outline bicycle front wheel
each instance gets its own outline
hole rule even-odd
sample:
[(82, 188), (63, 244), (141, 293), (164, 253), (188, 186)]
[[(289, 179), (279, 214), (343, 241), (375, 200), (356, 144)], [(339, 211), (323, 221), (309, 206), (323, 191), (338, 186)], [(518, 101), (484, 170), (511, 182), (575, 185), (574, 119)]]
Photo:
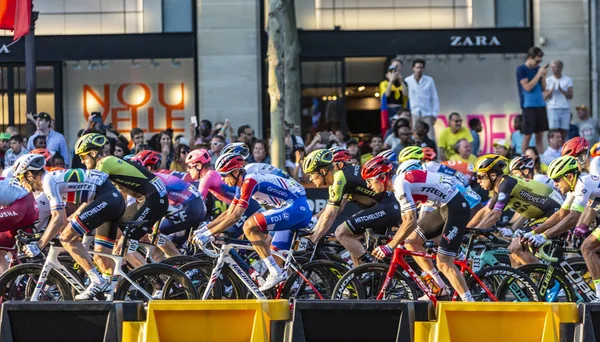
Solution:
[(398, 270), (394, 274), (384, 289), (383, 287), (386, 282), (387, 274), (390, 266), (383, 263), (369, 263), (355, 267), (344, 274), (337, 283), (333, 291), (332, 299), (376, 299), (381, 291), (384, 294), (383, 299), (399, 299), (416, 300), (416, 289), (414, 283)]
[(335, 286), (339, 278), (348, 271), (348, 268), (341, 264), (331, 261), (319, 260), (305, 264), (289, 277), (284, 286), (282, 296), (284, 298), (307, 299), (326, 299), (331, 298)]
[(493, 301), (486, 289), (495, 296), (498, 301), (507, 302), (536, 302), (542, 300), (539, 294), (535, 283), (524, 273), (511, 267), (501, 266), (493, 266), (485, 268), (475, 275), (479, 278), (480, 282), (474, 277), (470, 277), (467, 281), (467, 285), (475, 301)]
[(153, 298), (148, 298), (125, 278), (121, 278), (117, 284), (114, 299), (117, 300), (140, 300), (146, 302), (152, 299), (164, 299), (168, 300), (183, 299), (197, 299), (198, 296), (191, 280), (182, 272), (170, 266), (163, 264), (156, 263), (145, 265), (135, 269), (127, 275), (133, 282), (145, 290)]
[[(520, 266), (518, 269), (527, 275), (536, 285), (538, 291), (541, 295), (541, 301), (548, 302), (577, 302), (578, 297), (576, 295), (566, 276), (558, 269), (551, 265), (533, 264)], [(550, 267), (552, 267), (552, 273), (549, 277), (546, 273), (550, 271)]]
[[(43, 265), (39, 264), (22, 264), (11, 268), (4, 273), (0, 278), (0, 291), (1, 303), (9, 300), (26, 301), (30, 301), (42, 271)], [(41, 301), (55, 301), (72, 300), (71, 285), (54, 270), (52, 270), (48, 276), (46, 281), (42, 286), (40, 294), (36, 300)]]

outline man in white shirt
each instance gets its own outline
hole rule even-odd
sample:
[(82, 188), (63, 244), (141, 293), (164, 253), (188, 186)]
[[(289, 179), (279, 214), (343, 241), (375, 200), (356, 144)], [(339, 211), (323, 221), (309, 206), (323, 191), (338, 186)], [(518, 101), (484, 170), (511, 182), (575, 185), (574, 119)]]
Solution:
[(554, 159), (561, 157), (561, 151), (563, 143), (562, 135), (558, 129), (550, 129), (548, 132), (548, 147), (541, 157), (541, 161), (548, 166)]
[(409, 100), (409, 104), (412, 116), (413, 130), (416, 124), (420, 120), (425, 122), (429, 125), (430, 129), (427, 135), (430, 139), (435, 140), (434, 124), (437, 118), (439, 111), (439, 99), (436, 87), (433, 78), (423, 74), (426, 62), (422, 59), (415, 59), (412, 64), (413, 66), (413, 74), (405, 79), (405, 82), (408, 87)]
[(573, 97), (573, 82), (571, 78), (562, 74), (563, 66), (563, 62), (559, 60), (553, 60), (550, 65), (553, 74), (546, 78), (546, 89), (544, 92), (544, 98), (546, 102), (549, 126), (550, 129), (558, 129), (562, 136), (563, 140), (566, 140), (567, 132), (569, 128), (571, 113), (571, 101)]

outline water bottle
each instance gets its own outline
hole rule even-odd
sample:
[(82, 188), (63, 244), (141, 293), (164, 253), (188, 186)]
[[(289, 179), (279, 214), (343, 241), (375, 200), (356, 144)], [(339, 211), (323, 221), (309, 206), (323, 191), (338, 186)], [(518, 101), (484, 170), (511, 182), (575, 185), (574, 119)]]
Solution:
[(265, 283), (265, 279), (253, 268), (249, 268), (249, 274), (252, 280), (255, 282), (260, 286), (261, 286)]

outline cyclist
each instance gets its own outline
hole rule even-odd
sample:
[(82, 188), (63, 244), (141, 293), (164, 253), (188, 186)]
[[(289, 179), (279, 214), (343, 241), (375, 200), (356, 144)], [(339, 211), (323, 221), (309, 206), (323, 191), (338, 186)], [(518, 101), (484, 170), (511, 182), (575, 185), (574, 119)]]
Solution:
[[(273, 174), (285, 178), (290, 178), (290, 175), (286, 172), (276, 167), (269, 164), (263, 163), (248, 163), (246, 162), (244, 167), (246, 170), (246, 174)], [(223, 155), (231, 153), (239, 154), (245, 160), (249, 157), (250, 153), (248, 146), (245, 143), (238, 142), (234, 143), (231, 143), (225, 146), (219, 155)]]
[(139, 163), (160, 178), (165, 185), (168, 194), (169, 206), (168, 214), (160, 221), (158, 228), (160, 232), (157, 246), (165, 253), (168, 258), (180, 254), (175, 245), (167, 241), (163, 235), (169, 235), (196, 227), (204, 220), (206, 213), (206, 208), (202, 196), (195, 186), (173, 175), (155, 172), (161, 164), (162, 154), (158, 152), (150, 150), (144, 150), (135, 155), (131, 160)]
[(534, 161), (530, 157), (526, 155), (514, 157), (510, 162), (509, 167), (509, 172), (514, 176), (537, 181), (550, 187), (554, 187), (554, 183), (547, 175), (543, 174), (535, 174), (534, 169)]
[(259, 290), (263, 291), (269, 289), (288, 278), (288, 274), (280, 268), (271, 255), (266, 237), (266, 232), (275, 231), (272, 242), (273, 247), (277, 249), (287, 249), (291, 248), (292, 231), (298, 229), (307, 227), (311, 218), (311, 212), (306, 197), (306, 192), (303, 186), (293, 180), (270, 174), (247, 174), (244, 168), (244, 158), (238, 154), (231, 153), (219, 156), (215, 164), (215, 168), (222, 176), (224, 181), (230, 186), (242, 187), (239, 192), (231, 203), (234, 208), (226, 213), (226, 216), (221, 223), (205, 230), (198, 230), (194, 236), (195, 241), (205, 244), (212, 240), (213, 235), (222, 231), (239, 221), (246, 210), (251, 197), (263, 204), (275, 207), (263, 212), (256, 213), (244, 223), (243, 229), (245, 234), (269, 270), (269, 275)]
[[(75, 154), (79, 156), (88, 170), (93, 169), (104, 172), (123, 194), (137, 199), (137, 211), (133, 214), (132, 221), (148, 221), (147, 225), (142, 229), (130, 233), (130, 239), (138, 240), (151, 230), (152, 226), (166, 215), (169, 206), (166, 186), (162, 180), (138, 164), (123, 160), (114, 156), (103, 156), (104, 146), (107, 142), (107, 138), (103, 135), (95, 133), (88, 133), (79, 138), (75, 146)], [(144, 263), (135, 257), (128, 260), (137, 267)], [(112, 248), (113, 242), (105, 246)]]
[[(108, 181), (108, 174), (95, 170), (72, 169), (48, 172), (44, 169), (45, 161), (43, 155), (28, 154), (18, 158), (15, 164), (14, 172), (22, 184), (31, 191), (44, 191), (49, 198), (52, 216), (48, 227), (39, 241), (26, 246), (26, 253), (30, 256), (36, 256), (59, 232), (62, 245), (73, 258), (86, 272), (90, 280), (90, 284), (85, 291), (75, 296), (76, 300), (88, 300), (109, 289), (110, 281), (105, 280), (82, 243), (82, 236), (98, 228), (95, 240), (95, 251), (103, 251), (109, 244), (111, 252), (117, 234), (118, 222), (125, 210), (125, 203), (123, 198), (112, 183)], [(104, 272), (110, 272), (114, 266), (111, 260), (97, 257), (95, 261)], [(75, 203), (81, 205), (68, 220), (65, 208), (66, 202)]]
[[(469, 223), (468, 227), (488, 228), (493, 226), (499, 219), (506, 208), (512, 209), (528, 221), (523, 228), (523, 232), (528, 232), (544, 222), (556, 212), (562, 203), (562, 197), (554, 189), (536, 181), (508, 175), (508, 161), (505, 157), (493, 154), (486, 154), (478, 158), (475, 164), (475, 170), (478, 183), (485, 191), (493, 191), (494, 195), (487, 206), (478, 211)], [(510, 245), (511, 259), (514, 266), (524, 264), (537, 262), (536, 258), (527, 250), (522, 247), (519, 237), (514, 237)]]
[[(316, 187), (329, 185), (329, 197), (326, 207), (314, 216), (319, 218), (309, 239), (314, 246), (329, 230), (337, 217), (343, 211), (347, 201), (353, 200), (362, 208), (367, 208), (356, 213), (336, 228), (335, 235), (339, 242), (350, 252), (354, 264), (373, 262), (371, 256), (365, 252), (359, 253), (365, 249), (354, 233), (362, 234), (364, 229), (379, 226), (378, 220), (374, 221), (366, 216), (373, 213), (366, 210), (377, 204), (384, 196), (368, 188), (367, 184), (361, 176), (360, 166), (347, 165), (340, 170), (335, 170), (333, 163), (333, 154), (327, 149), (318, 149), (307, 155), (303, 163), (303, 171), (308, 175), (310, 180)], [(384, 220), (383, 216), (378, 219)]]
[(591, 149), (590, 152), (590, 159), (591, 157), (589, 172), (594, 175), (599, 176), (600, 176), (600, 158), (598, 158), (600, 155), (600, 142), (594, 144)]
[(398, 166), (398, 157), (396, 153), (393, 150), (389, 149), (390, 150), (385, 150), (379, 153), (377, 156), (380, 156), (390, 161), (393, 165), (392, 174), (395, 174)]
[(589, 169), (591, 160), (589, 157), (589, 143), (585, 138), (581, 137), (574, 137), (566, 142), (563, 146), (561, 152), (562, 156), (568, 155), (574, 157), (578, 161), (579, 165), (579, 170), (586, 173)]
[[(456, 178), (438, 173), (431, 172), (426, 170), (412, 169), (412, 167), (419, 167), (415, 162), (413, 166), (403, 169), (402, 163), (399, 169), (398, 174), (393, 181), (394, 194), (398, 200), (402, 217), (402, 223), (392, 240), (385, 245), (377, 247), (372, 254), (379, 259), (391, 256), (394, 249), (405, 239), (407, 247), (413, 250), (424, 250), (423, 246), (426, 241), (441, 235), (437, 258), (437, 266), (449, 281), (455, 290), (457, 290), (463, 301), (473, 301), (473, 297), (467, 287), (464, 277), (454, 264), (455, 259), (470, 216), (470, 207), (456, 186), (457, 182)], [(437, 284), (441, 287), (445, 285), (437, 273), (431, 262), (426, 262), (421, 258), (414, 258), (420, 267), (434, 278)], [(417, 204), (426, 204), (434, 210), (424, 212), (417, 224)]]

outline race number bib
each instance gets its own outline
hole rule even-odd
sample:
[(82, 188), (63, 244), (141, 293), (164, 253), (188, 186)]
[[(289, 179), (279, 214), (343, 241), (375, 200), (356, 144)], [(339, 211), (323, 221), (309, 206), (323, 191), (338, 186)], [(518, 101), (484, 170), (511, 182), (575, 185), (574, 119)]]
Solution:
[(167, 190), (165, 185), (163, 181), (159, 178), (155, 178), (150, 181), (150, 182), (156, 189), (160, 196), (162, 197), (167, 195)]

